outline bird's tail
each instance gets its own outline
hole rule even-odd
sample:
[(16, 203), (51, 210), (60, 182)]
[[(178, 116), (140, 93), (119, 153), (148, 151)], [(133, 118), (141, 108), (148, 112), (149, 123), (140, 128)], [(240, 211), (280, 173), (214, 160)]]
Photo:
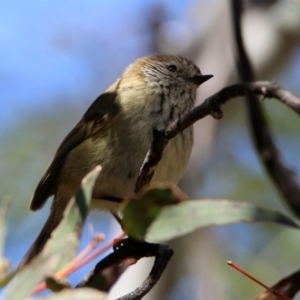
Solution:
[(46, 243), (48, 241), (56, 227), (58, 226), (63, 217), (64, 208), (59, 209), (52, 207), (51, 212), (47, 220), (39, 234), (34, 242), (22, 260), (19, 266), (19, 268), (20, 268), (28, 264), (33, 259), (43, 250)]

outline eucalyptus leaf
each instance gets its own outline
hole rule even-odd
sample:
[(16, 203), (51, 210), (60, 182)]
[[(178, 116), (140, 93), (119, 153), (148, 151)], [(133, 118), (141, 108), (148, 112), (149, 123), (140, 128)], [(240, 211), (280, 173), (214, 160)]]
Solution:
[(146, 240), (155, 241), (157, 242), (169, 240), (189, 233), (203, 227), (218, 225), (223, 225), (241, 222), (273, 222), (279, 224), (288, 226), (299, 229), (299, 225), (289, 217), (279, 212), (259, 207), (253, 204), (244, 202), (235, 202), (227, 200), (206, 200), (193, 200), (185, 201), (177, 205), (168, 206), (163, 208), (156, 219), (151, 224), (147, 231)]
[(1, 278), (0, 283), (0, 288), (4, 288), (13, 278), (15, 276), (17, 272), (15, 271), (14, 271), (10, 273), (5, 276), (6, 277)]
[[(52, 273), (56, 270), (59, 260), (59, 252), (55, 254), (52, 253), (47, 255), (43, 254), (37, 257), (28, 265), (21, 270), (10, 283), (5, 290), (3, 300), (8, 300), (23, 299), (31, 295), (35, 286), (42, 281), (45, 276)], [(62, 249), (65, 247), (61, 247)]]
[(185, 196), (176, 186), (172, 184), (159, 183), (155, 183), (145, 188), (131, 199), (124, 208), (122, 213), (123, 217), (122, 222), (123, 228), (127, 235), (132, 237), (139, 238), (144, 237), (149, 226), (156, 218), (159, 214), (162, 208), (168, 205), (176, 204), (184, 200)]
[(3, 259), (4, 257), (3, 252), (4, 254), (4, 249), (6, 234), (6, 219), (9, 207), (10, 207), (11, 202), (11, 198), (7, 196), (3, 198), (3, 200), (0, 207), (0, 258)]
[[(50, 296), (38, 298), (39, 300), (91, 300), (108, 300), (108, 295), (102, 292), (89, 288), (77, 288), (79, 289), (69, 290), (64, 290), (60, 292), (54, 294)], [(24, 300), (36, 300), (37, 298), (27, 298)]]
[(67, 245), (66, 249), (62, 253), (60, 262), (58, 268), (60, 268), (67, 264), (69, 261), (75, 257), (79, 246), (81, 233), (81, 229), (84, 221), (88, 214), (88, 210), (90, 203), (92, 194), (92, 189), (101, 169), (99, 166), (98, 166), (84, 177), (81, 184), (81, 188), (77, 191), (76, 197), (72, 197), (69, 204), (66, 209), (63, 219), (59, 225), (54, 231), (51, 239), (47, 243), (45, 247), (45, 253), (53, 253), (63, 245)]
[(6, 225), (7, 215), (11, 202), (11, 198), (7, 196), (5, 196), (0, 206), (0, 286), (6, 285), (10, 280), (13, 276), (13, 273), (12, 273), (8, 275), (7, 274), (10, 268), (10, 261), (4, 257), (4, 252), (6, 233)]
[(87, 215), (91, 197), (92, 186), (97, 178), (101, 168), (98, 167), (85, 176), (85, 177), (82, 181), (82, 185), (76, 196), (71, 199), (65, 211), (64, 216), (60, 224), (54, 231), (51, 238), (48, 240), (44, 249), (40, 254), (27, 265), (21, 269), (17, 275), (7, 287), (4, 299), (7, 300), (23, 299), (31, 295), (36, 285), (44, 280), (46, 276), (50, 276), (76, 256), (79, 244), (79, 240), (82, 225)]

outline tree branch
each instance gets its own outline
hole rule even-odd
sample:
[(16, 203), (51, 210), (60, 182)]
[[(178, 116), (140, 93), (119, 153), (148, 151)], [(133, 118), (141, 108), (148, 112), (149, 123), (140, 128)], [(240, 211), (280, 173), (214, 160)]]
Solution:
[[(250, 94), (276, 99), (288, 106), (298, 114), (300, 115), (300, 99), (288, 91), (271, 82), (249, 82), (228, 86), (208, 98), (201, 104), (179, 119), (171, 123), (165, 130), (159, 131), (157, 130), (153, 131), (153, 139), (149, 150), (142, 166), (140, 172), (136, 185), (136, 191), (140, 190), (144, 185), (149, 183), (155, 170), (155, 168), (162, 156), (164, 148), (167, 145), (168, 141), (197, 121), (209, 115), (218, 119), (222, 117), (221, 106), (233, 98)], [(99, 262), (89, 277), (77, 286), (88, 286), (107, 291), (117, 280), (124, 271), (131, 263), (127, 263), (130, 257), (134, 263), (138, 260), (143, 257), (155, 256), (155, 261), (152, 269), (148, 277), (141, 286), (131, 293), (120, 298), (117, 300), (127, 300), (140, 299), (150, 291), (157, 282), (165, 269), (169, 260), (173, 256), (173, 251), (168, 246), (159, 244), (153, 244), (128, 238), (119, 242), (114, 248), (115, 251)], [(288, 183), (294, 183), (287, 187), (294, 200), (300, 199), (300, 190), (293, 177), (293, 173), (289, 173)], [(275, 155), (272, 153), (264, 156), (265, 161)], [(287, 178), (282, 178), (282, 174), (276, 174), (283, 180), (287, 180)]]
[[(221, 106), (235, 97), (249, 95), (249, 94), (262, 96), (265, 98), (274, 98), (286, 105), (300, 115), (300, 99), (288, 91), (271, 82), (249, 82), (232, 85), (224, 88), (208, 98), (201, 104), (181, 118), (174, 121), (164, 130), (160, 131), (157, 130), (153, 131), (153, 139), (149, 150), (142, 166), (140, 172), (136, 185), (136, 191), (139, 191), (144, 185), (149, 183), (152, 177), (156, 167), (162, 156), (164, 148), (167, 145), (168, 141), (200, 119), (210, 115), (217, 119), (222, 117)], [(172, 249), (165, 245), (147, 243), (130, 239), (122, 240), (122, 247), (115, 247), (115, 251), (98, 263), (90, 276), (79, 286), (94, 286), (99, 287), (99, 279), (104, 272), (113, 274), (107, 282), (103, 283), (102, 288), (107, 289), (111, 287), (127, 267), (117, 266), (119, 264), (124, 265), (126, 259), (130, 258), (138, 260), (143, 257), (155, 256), (155, 262), (151, 271), (148, 277), (141, 286), (131, 293), (120, 298), (117, 300), (129, 300), (138, 299), (147, 294), (158, 281), (173, 253)], [(300, 189), (295, 180), (291, 171), (286, 171), (284, 176), (274, 170), (273, 176), (285, 182), (286, 186), (286, 194), (289, 194), (290, 206), (300, 214), (300, 208), (297, 203), (300, 198)], [(275, 153), (265, 153), (262, 157), (270, 168), (272, 167), (268, 161), (273, 159), (279, 154)]]
[[(300, 115), (300, 99), (288, 91), (271, 82), (249, 82), (228, 86), (208, 98), (201, 104), (181, 118), (174, 121), (164, 130), (160, 131), (154, 131), (151, 145), (140, 171), (138, 179), (136, 183), (136, 191), (140, 190), (144, 185), (149, 183), (153, 175), (155, 169), (162, 156), (164, 148), (167, 145), (168, 141), (197, 121), (209, 115), (219, 120), (222, 116), (221, 106), (233, 98), (240, 96), (245, 96), (251, 94), (276, 99), (283, 103)], [(263, 148), (264, 152), (261, 152), (261, 156), (264, 162), (277, 180), (282, 182), (282, 189), (289, 200), (289, 206), (300, 216), (300, 204), (298, 200), (300, 197), (300, 189), (294, 177), (294, 174), (283, 166), (278, 170), (278, 158), (277, 149), (273, 147), (271, 150), (268, 148)], [(284, 167), (285, 169), (283, 179), (282, 171)], [(277, 164), (273, 167), (275, 158)]]
[[(284, 198), (286, 202), (295, 214), (300, 218), (300, 189), (294, 177), (294, 172), (287, 167), (285, 165), (282, 161), (281, 155), (274, 142), (261, 106), (257, 97), (251, 93), (246, 95), (246, 106), (253, 138), (256, 149), (267, 172), (277, 189)], [(232, 9), (234, 34), (237, 51), (237, 66), (240, 79), (245, 82), (248, 81), (254, 81), (255, 79), (254, 73), (252, 69), (251, 63), (247, 55), (243, 42), (241, 30), (241, 19), (244, 2), (239, 0), (231, 0), (231, 5)], [(289, 92), (285, 91), (278, 94), (276, 96), (280, 97), (281, 101), (287, 104), (299, 113), (299, 105), (297, 104), (297, 100), (290, 96)], [(288, 104), (284, 99), (289, 99)]]
[[(91, 287), (106, 291), (114, 282), (110, 281), (108, 286), (108, 282), (103, 282), (102, 278), (104, 273), (107, 273), (107, 269), (112, 269), (129, 259), (133, 259), (136, 261), (144, 257), (155, 257), (155, 261), (150, 273), (142, 285), (130, 293), (117, 299), (120, 300), (136, 300), (141, 299), (145, 295), (153, 288), (160, 278), (173, 254), (173, 250), (166, 245), (145, 242), (128, 238), (120, 241), (114, 248), (114, 252), (110, 254), (97, 264), (95, 268), (92, 272), (78, 287)], [(116, 279), (120, 276), (117, 273)]]

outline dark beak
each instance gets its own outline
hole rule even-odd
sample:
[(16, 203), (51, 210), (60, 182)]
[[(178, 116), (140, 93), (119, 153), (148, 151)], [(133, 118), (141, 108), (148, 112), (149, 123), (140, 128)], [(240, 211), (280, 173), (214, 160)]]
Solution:
[(188, 81), (190, 81), (194, 83), (198, 86), (202, 84), (214, 76), (212, 75), (197, 75), (199, 76), (195, 76), (191, 78), (188, 78)]

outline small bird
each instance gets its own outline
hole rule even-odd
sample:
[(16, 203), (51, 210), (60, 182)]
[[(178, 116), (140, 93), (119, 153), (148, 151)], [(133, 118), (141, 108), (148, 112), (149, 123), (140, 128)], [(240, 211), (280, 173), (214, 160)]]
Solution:
[[(114, 210), (117, 203), (107, 200), (117, 198), (123, 198), (133, 193), (140, 168), (148, 151), (152, 138), (153, 130), (160, 130), (165, 128), (172, 122), (191, 110), (194, 106), (197, 87), (209, 79), (213, 75), (202, 75), (198, 67), (191, 61), (180, 56), (164, 55), (156, 55), (139, 58), (132, 64), (128, 66), (121, 77), (93, 102), (77, 125), (71, 131), (62, 142), (55, 155), (53, 160), (38, 184), (30, 204), (30, 209), (36, 211), (44, 205), (48, 197), (54, 195), (50, 214), (43, 228), (21, 263), (22, 267), (28, 263), (41, 252), (46, 242), (63, 217), (63, 213), (70, 199), (77, 191), (84, 176), (98, 165), (101, 165), (102, 169), (93, 189), (91, 208)], [(183, 173), (188, 161), (193, 145), (193, 130), (192, 125), (172, 139), (165, 148), (162, 158), (156, 168), (152, 181), (172, 182), (177, 184)]]

